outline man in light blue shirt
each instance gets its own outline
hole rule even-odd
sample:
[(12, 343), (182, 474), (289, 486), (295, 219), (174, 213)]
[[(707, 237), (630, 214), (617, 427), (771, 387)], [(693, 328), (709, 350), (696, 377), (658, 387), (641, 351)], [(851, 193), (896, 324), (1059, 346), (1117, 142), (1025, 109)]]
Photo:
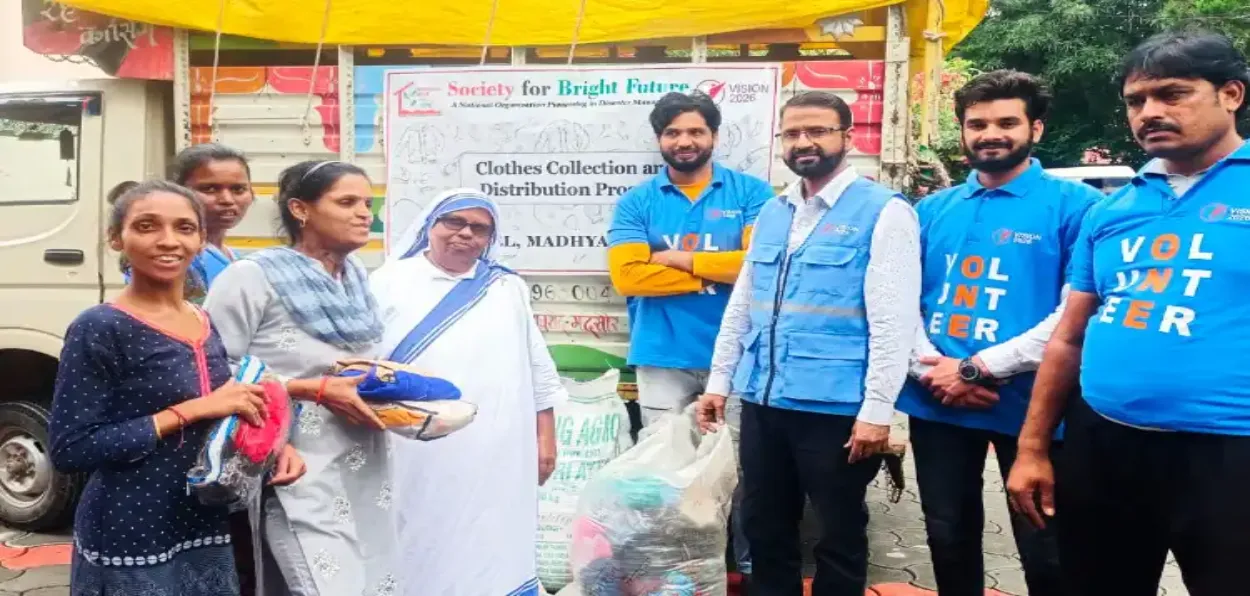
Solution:
[[(1250, 542), (1250, 372), (1245, 360), (1250, 351), (1250, 258), (1250, 148), (1236, 131), (1237, 117), (1245, 112), (1250, 73), (1245, 59), (1225, 36), (1199, 33), (1165, 33), (1146, 41), (1125, 57), (1120, 78), (1131, 131), (1152, 159), (1127, 186), (1089, 210), (1072, 256), (1071, 293), (1040, 368), (1008, 487), (1016, 507), (1042, 526), (1055, 510), (1066, 595), (1155, 595), (1168, 551), (1174, 554), (1189, 592), (1195, 596), (1247, 594), (1244, 569)], [(1064, 452), (1057, 478), (1046, 449), (1066, 407)]]

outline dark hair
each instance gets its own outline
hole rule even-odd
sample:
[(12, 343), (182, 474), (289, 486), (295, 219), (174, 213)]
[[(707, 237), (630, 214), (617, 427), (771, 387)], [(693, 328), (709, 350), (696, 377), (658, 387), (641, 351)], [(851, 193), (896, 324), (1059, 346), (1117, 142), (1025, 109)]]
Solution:
[(178, 153), (173, 162), (170, 173), (169, 178), (177, 184), (185, 186), (195, 171), (206, 164), (217, 161), (236, 161), (241, 164), (250, 179), (251, 173), (247, 157), (241, 152), (231, 147), (217, 143), (205, 143), (189, 147)]
[[(1218, 89), (1231, 81), (1241, 82), (1246, 91), (1250, 93), (1250, 68), (1244, 55), (1240, 53), (1227, 36), (1205, 31), (1166, 32), (1155, 35), (1135, 47), (1122, 61), (1118, 79), (1121, 90), (1129, 78), (1140, 77), (1151, 79), (1173, 78), (1206, 80)], [(1249, 100), (1244, 99), (1236, 113), (1240, 115), (1245, 111)]]
[(706, 93), (695, 91), (689, 94), (677, 92), (671, 92), (661, 97), (656, 103), (649, 117), (650, 123), (657, 138), (680, 115), (691, 112), (697, 112), (702, 116), (710, 130), (715, 134), (719, 129), (722, 119), (719, 109), (711, 98)]
[(203, 203), (194, 192), (184, 187), (171, 182), (160, 180), (152, 180), (140, 183), (136, 183), (119, 193), (114, 198), (113, 193), (123, 186), (129, 184), (124, 182), (110, 192), (110, 201), (112, 205), (109, 221), (108, 232), (110, 237), (120, 234), (126, 217), (134, 203), (155, 193), (162, 192), (179, 195), (188, 201), (196, 215), (197, 221), (202, 227), (205, 217), (205, 209)]
[(849, 105), (840, 97), (832, 93), (823, 91), (805, 91), (796, 94), (783, 105), (780, 111), (780, 116), (784, 116), (786, 109), (802, 107), (824, 108), (836, 112), (839, 118), (839, 124), (844, 131), (854, 123)]
[(290, 208), (290, 201), (295, 198), (308, 203), (315, 203), (345, 175), (358, 175), (368, 179), (366, 172), (356, 165), (340, 161), (325, 161), (311, 160), (298, 163), (283, 170), (279, 175), (278, 190), (278, 200), (280, 224), (292, 245), (298, 242), (301, 236), (301, 228), (299, 220), (295, 217)]
[(107, 193), (106, 198), (108, 204), (114, 205), (122, 195), (139, 185), (138, 181), (128, 180), (120, 183), (115, 186)]
[(1009, 99), (1021, 99), (1024, 103), (1027, 117), (1030, 123), (1039, 120), (1045, 120), (1049, 110), (1052, 96), (1046, 85), (1042, 80), (1027, 73), (1008, 69), (1000, 69), (981, 74), (968, 81), (965, 85), (955, 92), (955, 112), (959, 122), (963, 123), (967, 108), (978, 103)]

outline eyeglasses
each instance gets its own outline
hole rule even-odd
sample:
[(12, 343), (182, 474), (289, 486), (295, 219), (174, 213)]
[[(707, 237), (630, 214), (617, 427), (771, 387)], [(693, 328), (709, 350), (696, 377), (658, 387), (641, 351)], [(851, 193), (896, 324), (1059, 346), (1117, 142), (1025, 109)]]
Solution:
[(473, 235), (481, 237), (488, 237), (493, 234), (494, 229), (492, 224), (475, 223), (471, 223), (461, 217), (447, 216), (436, 220), (452, 232), (458, 232), (468, 227)]
[(788, 142), (793, 142), (806, 135), (808, 139), (814, 142), (822, 139), (836, 132), (848, 130), (848, 127), (809, 127), (800, 129), (792, 129), (781, 131), (774, 136)]

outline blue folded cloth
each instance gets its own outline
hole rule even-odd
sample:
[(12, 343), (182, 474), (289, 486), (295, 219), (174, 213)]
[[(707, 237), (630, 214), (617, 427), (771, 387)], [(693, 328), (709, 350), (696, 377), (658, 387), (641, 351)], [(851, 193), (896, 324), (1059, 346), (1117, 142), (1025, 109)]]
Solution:
[(455, 384), (441, 378), (431, 377), (405, 370), (400, 370), (391, 365), (384, 365), (381, 369), (376, 363), (366, 368), (358, 365), (343, 368), (336, 373), (340, 376), (350, 377), (367, 376), (356, 388), (361, 398), (367, 401), (412, 401), (457, 400), (461, 398), (461, 392)]

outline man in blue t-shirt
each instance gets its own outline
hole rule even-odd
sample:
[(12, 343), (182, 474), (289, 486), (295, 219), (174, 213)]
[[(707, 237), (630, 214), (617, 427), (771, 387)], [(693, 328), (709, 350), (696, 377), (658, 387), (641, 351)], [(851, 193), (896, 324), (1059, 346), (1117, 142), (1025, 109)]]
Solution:
[[(636, 367), (639, 403), (644, 426), (668, 412), (680, 412), (705, 390), (717, 332), (762, 204), (775, 194), (768, 182), (713, 162), (712, 158), (722, 117), (713, 100), (703, 93), (685, 94), (673, 92), (660, 98), (649, 117), (666, 167), (657, 176), (629, 190), (618, 201), (608, 235), (610, 276), (617, 291), (627, 297), (631, 331), (628, 363)], [(751, 569), (749, 551), (737, 516), (735, 520), (734, 552), (738, 571), (749, 576)]]
[[(1035, 371), (1041, 361), (1043, 348), (1060, 316), (1070, 257), (1086, 209), (1102, 195), (1090, 186), (1049, 176), (1029, 154), (1041, 137), (1051, 96), (1040, 81), (1025, 73), (1001, 69), (978, 76), (955, 93), (955, 110), (960, 122), (963, 151), (974, 169), (965, 183), (920, 200), (917, 210), (921, 227), (923, 282), (921, 300), (922, 328), (918, 331), (910, 378), (899, 399), (898, 409), (909, 414), (918, 485), (938, 591), (944, 596), (981, 596), (984, 592), (982, 479), (988, 448), (992, 445), (1004, 477), (1014, 461), (1017, 434), (1023, 422)], [(1012, 525), (1031, 596), (1061, 596), (1058, 551), (1052, 531), (1032, 529), (1021, 517)]]
[[(1074, 596), (1155, 594), (1169, 549), (1174, 554), (1190, 593), (1197, 596), (1247, 594), (1244, 566), (1250, 547), (1250, 370), (1245, 361), (1250, 349), (1250, 257), (1250, 148), (1236, 132), (1236, 118), (1247, 109), (1248, 63), (1225, 36), (1201, 33), (1164, 33), (1145, 41), (1126, 57), (1119, 75), (1129, 123), (1135, 138), (1152, 159), (1127, 186), (1089, 210), (1072, 256), (1071, 293), (1040, 368), (1008, 487), (1014, 505), (1041, 526), (1056, 509), (1066, 593)], [(1066, 407), (1063, 465), (1056, 476), (1046, 449)]]

